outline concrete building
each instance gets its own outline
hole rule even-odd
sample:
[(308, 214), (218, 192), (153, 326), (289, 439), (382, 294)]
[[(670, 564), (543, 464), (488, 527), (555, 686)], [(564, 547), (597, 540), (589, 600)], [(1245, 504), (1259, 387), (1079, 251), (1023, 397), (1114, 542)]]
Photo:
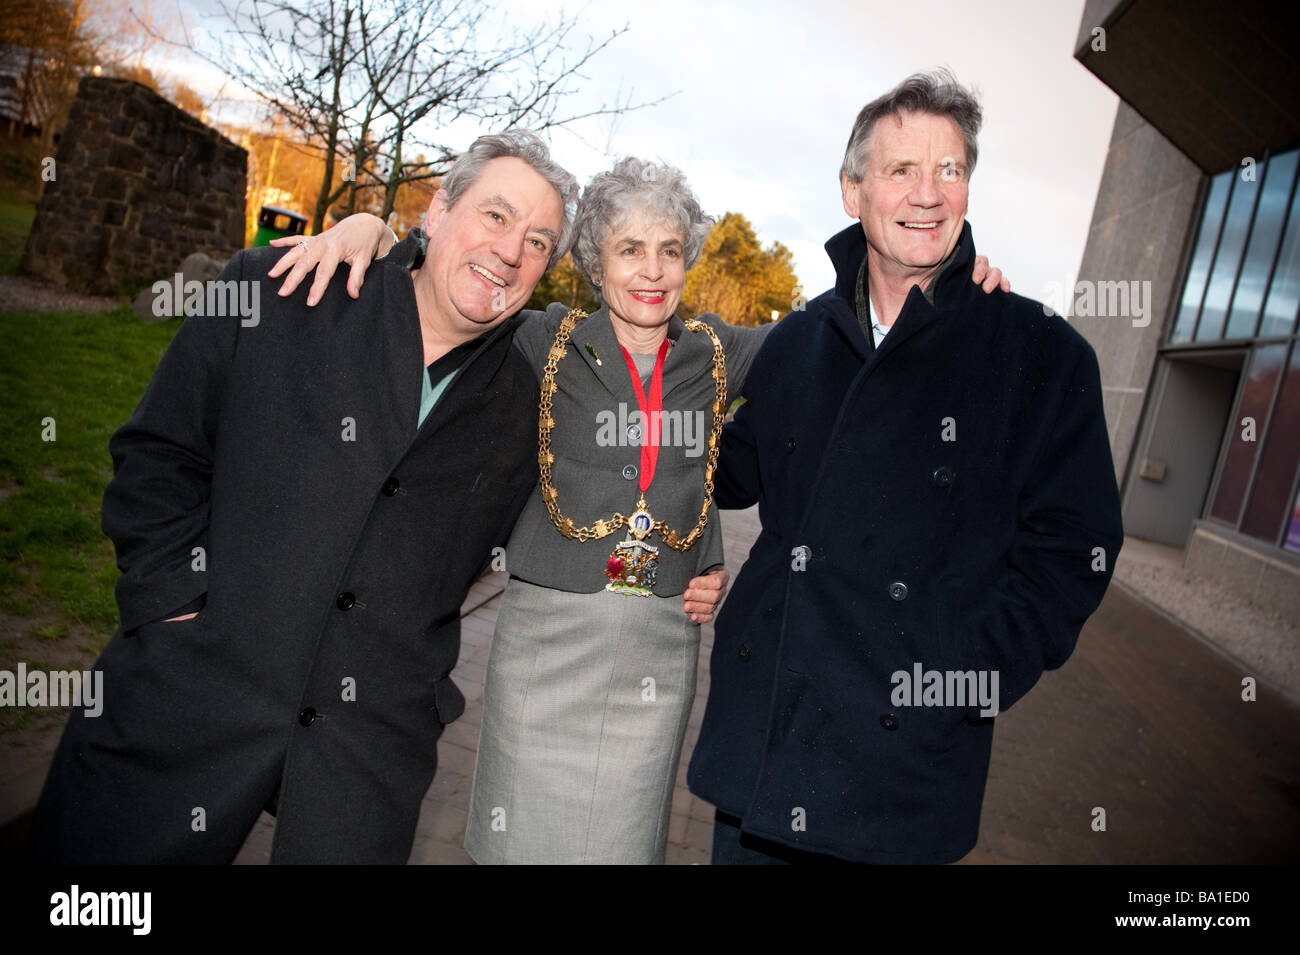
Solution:
[(1099, 360), (1127, 535), (1184, 548), (1184, 567), (1289, 620), (1300, 620), (1300, 351), (1296, 320), (1300, 307), (1300, 55), (1300, 8), (1290, 3), (1145, 0), (1086, 0), (1074, 57), (1121, 98), (1078, 279), (1067, 304), (1071, 322), (1091, 341)]

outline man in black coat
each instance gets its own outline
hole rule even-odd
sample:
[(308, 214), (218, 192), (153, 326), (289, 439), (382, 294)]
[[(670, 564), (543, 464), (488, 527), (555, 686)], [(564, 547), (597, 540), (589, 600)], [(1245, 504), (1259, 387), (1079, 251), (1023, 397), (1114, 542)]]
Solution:
[(1044, 670), (1061, 666), (1103, 595), (1123, 536), (1095, 354), (1069, 324), (1029, 299), (996, 291), (986, 296), (967, 281), (975, 251), (965, 213), (982, 111), (973, 97), (947, 74), (914, 76), (861, 111), (850, 139), (841, 176), (845, 211), (859, 221), (827, 242), (837, 285), (779, 323), (754, 361), (744, 392), (748, 400), (724, 433), (716, 500), (722, 508), (759, 505), (762, 530), (717, 621), (707, 710), (687, 777), (693, 793), (717, 805), (714, 863), (844, 860), (871, 863), (948, 863), (975, 845), (996, 714), (1028, 692)]
[(536, 478), (536, 375), (511, 342), (520, 311), (544, 271), (567, 248), (578, 186), (534, 135), (518, 131), (478, 140), (449, 172), (426, 215), (427, 255), (413, 273), (422, 239), (418, 231), (371, 270), (356, 302), (349, 300), (343, 276), (327, 285), (321, 308), (307, 309), (304, 294), (277, 298), (266, 275), (281, 251), (260, 248), (235, 255), (221, 278), (245, 307), (238, 315), (190, 314), (166, 352), (138, 409), (111, 442), (115, 473), (105, 495), (102, 520), (118, 551), (121, 627), (96, 665), (104, 674), (104, 707), (98, 719), (75, 710), (51, 768), (33, 828), (35, 858), (50, 862), (229, 862), (265, 806), (277, 812), (272, 862), (406, 862), (443, 727), (460, 715), (465, 701), (449, 677), (459, 650), (459, 607), (494, 546), (503, 544)]

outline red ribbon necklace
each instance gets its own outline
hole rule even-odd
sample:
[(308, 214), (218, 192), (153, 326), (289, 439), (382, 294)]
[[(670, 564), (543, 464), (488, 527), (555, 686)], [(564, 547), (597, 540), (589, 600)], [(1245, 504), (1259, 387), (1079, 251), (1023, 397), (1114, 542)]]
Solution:
[(670, 342), (665, 338), (658, 351), (652, 375), (648, 400), (639, 372), (633, 358), (626, 348), (619, 345), (629, 370), (645, 427), (645, 439), (641, 446), (641, 458), (639, 478), (640, 501), (637, 507), (645, 509), (644, 495), (653, 481), (660, 447), (662, 411), (662, 378), (665, 359)]

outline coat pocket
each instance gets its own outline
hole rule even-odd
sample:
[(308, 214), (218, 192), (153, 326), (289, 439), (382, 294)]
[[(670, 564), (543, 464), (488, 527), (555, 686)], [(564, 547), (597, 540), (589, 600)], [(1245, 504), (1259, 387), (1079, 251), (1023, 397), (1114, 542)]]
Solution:
[(181, 637), (190, 635), (201, 628), (206, 621), (206, 615), (201, 609), (195, 617), (185, 620), (169, 621), (164, 618), (144, 623), (127, 631), (122, 631), (122, 635), (127, 639), (137, 639), (142, 637), (155, 638), (159, 640), (165, 640), (171, 637)]
[(935, 639), (943, 669), (959, 673), (963, 691), (960, 695), (964, 704), (959, 710), (964, 720), (974, 722), (985, 718), (982, 712), (986, 701), (991, 709), (997, 710), (997, 693), (999, 673), (980, 669), (971, 649), (968, 621), (961, 615), (963, 578), (953, 575), (945, 575), (940, 578), (939, 595), (936, 612)]
[(465, 698), (449, 675), (437, 681), (434, 686), (435, 711), (439, 722), (445, 726), (456, 720), (463, 714), (466, 703)]

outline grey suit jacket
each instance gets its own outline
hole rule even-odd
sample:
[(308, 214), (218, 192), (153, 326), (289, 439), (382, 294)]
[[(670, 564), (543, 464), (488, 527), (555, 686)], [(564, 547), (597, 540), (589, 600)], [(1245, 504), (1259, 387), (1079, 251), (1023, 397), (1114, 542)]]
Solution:
[[(605, 306), (577, 325), (556, 374), (557, 392), (553, 399), (552, 472), (561, 512), (582, 527), (618, 512), (627, 516), (634, 510), (640, 493), (641, 440), (636, 429), (641, 415), (632, 380)], [(704, 498), (704, 478), (715, 396), (712, 341), (705, 332), (692, 332), (674, 315), (667, 334), (675, 343), (666, 357), (663, 374), (663, 428), (654, 479), (645, 496), (651, 514), (685, 536), (695, 527)], [(598, 540), (581, 543), (560, 535), (544, 506), (539, 488), (530, 497), (505, 550), (508, 571), (514, 576), (552, 589), (588, 593), (601, 590), (608, 580), (604, 572), (614, 546), (628, 535), (625, 529)], [(659, 549), (659, 567), (654, 593), (663, 597), (682, 594), (691, 578), (723, 562), (722, 537), (715, 506), (710, 505), (707, 523), (698, 542), (684, 554), (667, 547), (655, 533), (646, 540)], [(738, 396), (753, 359), (772, 325), (750, 328), (729, 325), (713, 314), (698, 316), (712, 327), (724, 346), (729, 398)], [(545, 313), (529, 313), (516, 332), (514, 341), (540, 376), (559, 326), (569, 308), (553, 303)], [(640, 422), (640, 436), (649, 432), (645, 422)]]

